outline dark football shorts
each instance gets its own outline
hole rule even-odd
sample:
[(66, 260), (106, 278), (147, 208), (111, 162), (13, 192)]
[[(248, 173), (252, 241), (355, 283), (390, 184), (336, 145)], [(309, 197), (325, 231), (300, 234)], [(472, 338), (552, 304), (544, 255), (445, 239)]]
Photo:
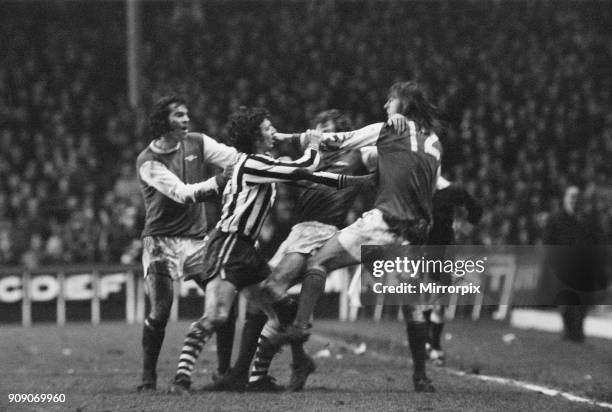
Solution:
[(204, 289), (207, 283), (218, 276), (230, 282), (239, 290), (251, 285), (258, 283), (267, 278), (270, 273), (270, 269), (266, 261), (257, 251), (252, 241), (248, 238), (236, 233), (228, 233), (215, 229), (215, 231), (210, 235), (205, 256), (204, 267), (204, 272), (201, 278), (200, 284)]

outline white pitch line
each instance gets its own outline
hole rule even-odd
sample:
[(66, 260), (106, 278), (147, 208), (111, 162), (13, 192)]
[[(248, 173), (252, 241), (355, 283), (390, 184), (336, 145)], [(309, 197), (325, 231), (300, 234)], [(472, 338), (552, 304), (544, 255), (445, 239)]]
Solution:
[[(612, 403), (603, 402), (569, 393), (533, 383), (503, 377), (468, 373), (453, 368), (443, 367), (448, 373), (457, 376), (478, 379), (483, 381), (496, 383), (502, 385), (514, 386), (526, 390), (543, 394), (552, 397), (559, 396), (572, 402), (581, 403), (608, 409), (612, 410)], [(328, 337), (323, 335), (313, 334), (312, 340), (322, 343), (331, 343), (338, 346), (343, 347), (350, 351), (357, 349), (357, 346), (346, 343), (339, 339)], [(367, 350), (364, 354), (377, 360), (387, 362), (396, 362), (396, 357), (371, 350)]]
[(528, 382), (513, 379), (494, 376), (475, 374), (469, 374), (465, 372), (446, 367), (446, 368), (449, 373), (457, 376), (468, 377), (485, 381), (498, 383), (504, 385), (514, 386), (531, 391), (544, 394), (551, 397), (560, 396), (570, 401), (581, 403), (585, 403), (594, 406), (606, 408), (612, 410), (612, 404), (580, 396), (539, 385)]

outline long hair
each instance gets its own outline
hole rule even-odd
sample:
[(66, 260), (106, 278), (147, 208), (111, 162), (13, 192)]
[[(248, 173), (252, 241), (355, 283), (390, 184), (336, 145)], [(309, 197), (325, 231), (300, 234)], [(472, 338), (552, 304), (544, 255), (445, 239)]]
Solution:
[(171, 111), (171, 107), (173, 104), (182, 105), (186, 105), (186, 102), (183, 98), (173, 95), (161, 97), (154, 105), (152, 111), (149, 117), (149, 124), (151, 136), (154, 139), (158, 138), (171, 130), (168, 118)]
[(238, 151), (249, 154), (254, 153), (255, 149), (254, 144), (257, 140), (261, 138), (261, 132), (260, 125), (265, 119), (270, 117), (269, 111), (262, 107), (248, 108), (242, 105), (238, 110), (229, 116), (229, 138), (231, 143)]
[(407, 82), (397, 82), (392, 85), (389, 90), (389, 96), (396, 96), (400, 101), (400, 113), (415, 121), (418, 127), (430, 132), (437, 128), (443, 127), (442, 112), (428, 100), (424, 92), (415, 81), (409, 81)]
[(326, 122), (331, 120), (334, 123), (336, 132), (342, 132), (349, 131), (353, 130), (353, 125), (351, 120), (349, 116), (341, 111), (337, 109), (331, 109), (320, 112), (316, 115), (312, 123), (313, 129), (318, 124), (326, 123)]

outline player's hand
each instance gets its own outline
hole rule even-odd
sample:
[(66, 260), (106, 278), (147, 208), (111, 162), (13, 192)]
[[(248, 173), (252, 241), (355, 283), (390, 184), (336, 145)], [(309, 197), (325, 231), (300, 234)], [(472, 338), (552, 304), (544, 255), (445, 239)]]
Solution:
[(322, 133), (318, 131), (313, 129), (310, 129), (306, 131), (306, 137), (309, 146), (317, 147), (318, 148), (321, 143), (322, 138), (323, 140), (323, 135)]
[(222, 173), (221, 173), (216, 176), (217, 184), (220, 189), (225, 187), (226, 183), (230, 180), (231, 180), (234, 170), (234, 163), (227, 165), (224, 169)]
[(320, 146), (321, 150), (330, 151), (335, 151), (339, 150), (341, 146), (341, 142), (340, 142), (338, 137), (335, 133), (331, 137), (325, 136), (325, 137), (321, 142)]
[(404, 116), (400, 114), (395, 114), (391, 116), (390, 116), (387, 122), (387, 124), (393, 127), (396, 133), (401, 134), (405, 132), (408, 128), (409, 123), (408, 119)]
[(233, 162), (225, 167), (223, 171), (223, 175), (225, 179), (230, 180), (233, 174), (235, 165)]

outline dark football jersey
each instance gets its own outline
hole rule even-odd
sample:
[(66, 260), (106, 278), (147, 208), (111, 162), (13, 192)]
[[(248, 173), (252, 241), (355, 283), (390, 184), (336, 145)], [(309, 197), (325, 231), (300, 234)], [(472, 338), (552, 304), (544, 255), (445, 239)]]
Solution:
[(415, 123), (411, 121), (407, 131), (399, 135), (388, 125), (384, 126), (377, 141), (379, 180), (379, 188), (375, 206), (387, 217), (397, 221), (414, 222), (423, 220), (428, 224), (433, 221), (432, 206), (432, 197), (434, 192), (438, 170), (440, 166), (442, 149), (438, 138), (434, 133), (426, 134), (416, 128)]
[[(355, 199), (362, 188), (361, 186), (353, 186), (339, 190), (319, 184), (304, 184), (298, 198), (297, 217), (297, 222), (315, 221), (339, 227), (344, 225), (347, 215)], [(353, 175), (362, 175), (368, 173), (362, 163), (360, 149), (353, 149), (348, 151), (342, 150), (330, 152), (322, 151), (320, 164), (316, 171), (321, 171)]]

